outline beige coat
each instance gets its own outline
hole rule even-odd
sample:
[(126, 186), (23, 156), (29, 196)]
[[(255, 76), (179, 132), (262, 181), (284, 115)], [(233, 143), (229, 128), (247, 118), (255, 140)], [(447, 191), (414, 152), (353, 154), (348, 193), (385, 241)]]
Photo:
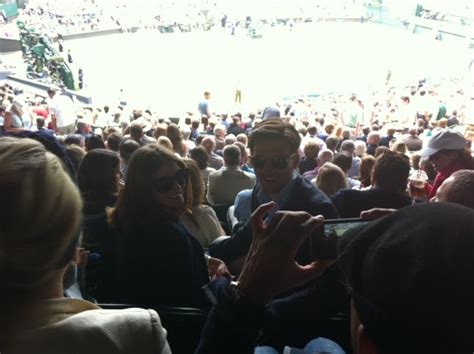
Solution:
[(221, 204), (233, 205), (237, 194), (244, 189), (252, 189), (256, 183), (256, 179), (255, 175), (243, 171), (238, 167), (224, 167), (210, 174), (209, 176), (206, 200), (212, 205)]
[(21, 334), (12, 341), (10, 347), (3, 353), (8, 354), (80, 354), (84, 353), (93, 354), (123, 353), (146, 354), (171, 354), (170, 349), (166, 340), (166, 330), (162, 327), (158, 314), (153, 310), (147, 310), (135, 308), (120, 310), (103, 310), (93, 304), (83, 300), (62, 298), (45, 301), (31, 311), (19, 316), (18, 321), (21, 327), (16, 332)]

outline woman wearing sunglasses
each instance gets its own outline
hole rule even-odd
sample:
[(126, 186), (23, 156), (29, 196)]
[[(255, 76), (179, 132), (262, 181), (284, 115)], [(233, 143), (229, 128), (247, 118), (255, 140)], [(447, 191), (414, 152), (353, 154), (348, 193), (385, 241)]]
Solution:
[(110, 213), (110, 222), (119, 232), (118, 261), (119, 296), (122, 302), (144, 305), (203, 307), (207, 306), (201, 287), (209, 282), (208, 271), (202, 248), (199, 244), (181, 224), (180, 219), (185, 212), (191, 209), (192, 198), (188, 171), (182, 160), (171, 152), (156, 145), (148, 145), (136, 150), (130, 161), (126, 183), (119, 196), (116, 206)]

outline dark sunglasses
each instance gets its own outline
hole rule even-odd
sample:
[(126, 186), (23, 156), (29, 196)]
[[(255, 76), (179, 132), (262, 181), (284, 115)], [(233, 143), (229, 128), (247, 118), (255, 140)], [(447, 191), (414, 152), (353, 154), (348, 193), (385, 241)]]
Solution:
[(288, 164), (291, 159), (294, 155), (293, 153), (292, 155), (286, 156), (282, 155), (278, 156), (274, 156), (270, 159), (265, 159), (255, 155), (250, 157), (250, 162), (253, 167), (257, 169), (259, 169), (264, 168), (267, 162), (268, 161), (269, 161), (272, 168), (277, 169), (284, 169), (288, 167)]
[(173, 176), (159, 177), (154, 183), (155, 190), (160, 193), (166, 193), (172, 190), (175, 184), (177, 184), (182, 187), (185, 185), (188, 180), (189, 176), (189, 169), (181, 169)]

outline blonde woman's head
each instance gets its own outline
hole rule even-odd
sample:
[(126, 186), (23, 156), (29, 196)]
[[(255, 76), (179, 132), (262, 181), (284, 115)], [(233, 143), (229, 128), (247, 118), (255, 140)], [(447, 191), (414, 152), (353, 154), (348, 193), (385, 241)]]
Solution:
[(336, 193), (341, 189), (345, 189), (348, 188), (348, 185), (346, 176), (342, 169), (336, 165), (330, 162), (325, 162), (320, 168), (317, 175), (316, 182), (316, 186), (322, 191), (329, 197)]
[(407, 149), (406, 144), (402, 141), (397, 141), (392, 145), (391, 150), (405, 155), (407, 154)]
[(78, 190), (63, 168), (59, 159), (45, 149), (43, 145), (33, 140), (4, 137), (0, 140), (0, 194), (2, 198), (0, 205), (0, 274), (5, 292), (32, 293), (72, 260), (77, 245), (82, 206)]
[(355, 150), (354, 151), (356, 156), (363, 158), (366, 154), (366, 144), (365, 142), (360, 140), (355, 140), (354, 143)]

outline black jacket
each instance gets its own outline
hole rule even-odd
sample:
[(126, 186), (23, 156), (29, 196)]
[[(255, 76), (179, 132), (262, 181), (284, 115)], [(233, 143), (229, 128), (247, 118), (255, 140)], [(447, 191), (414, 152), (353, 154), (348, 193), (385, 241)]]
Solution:
[(118, 250), (118, 273), (120, 301), (126, 303), (165, 306), (198, 307), (206, 308), (208, 304), (201, 287), (209, 282), (208, 272), (202, 248), (199, 244), (186, 230), (180, 223), (171, 221), (165, 221), (144, 225), (136, 225), (127, 232), (120, 234)]

